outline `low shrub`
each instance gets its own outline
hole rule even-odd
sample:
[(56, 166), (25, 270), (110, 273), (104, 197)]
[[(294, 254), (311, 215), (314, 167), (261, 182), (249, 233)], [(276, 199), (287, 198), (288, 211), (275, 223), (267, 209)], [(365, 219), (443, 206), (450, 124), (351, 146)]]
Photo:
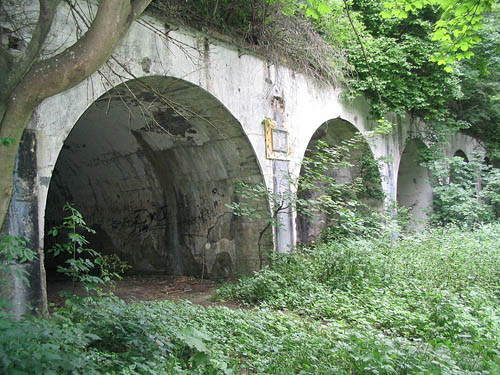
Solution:
[(51, 374), (167, 375), (180, 374), (234, 375), (239, 374), (297, 374), (306, 375), (341, 374), (416, 374), (483, 375), (500, 373), (500, 320), (499, 307), (500, 264), (499, 225), (488, 225), (475, 231), (465, 232), (454, 227), (437, 229), (397, 240), (393, 239), (347, 241), (341, 244), (321, 245), (288, 255), (277, 255), (271, 264), (253, 276), (221, 287), (219, 297), (236, 299), (254, 305), (252, 310), (233, 310), (223, 307), (206, 308), (189, 303), (157, 302), (128, 304), (116, 297), (86, 297), (68, 300), (66, 305), (50, 317), (27, 317), (17, 320), (0, 310), (0, 373), (12, 375)]
[(356, 240), (325, 244), (276, 257), (275, 261), (251, 277), (241, 279), (238, 283), (225, 285), (217, 291), (219, 298), (237, 300), (245, 303), (285, 310), (324, 321), (343, 324), (360, 329), (374, 329), (378, 334), (391, 339), (403, 339), (437, 347), (446, 346), (452, 351), (454, 361), (485, 369), (492, 365), (499, 366), (498, 354), (500, 349), (500, 312), (498, 305), (500, 294), (500, 247), (498, 240), (500, 233), (500, 225), (486, 225), (477, 230), (469, 231), (455, 227), (439, 228), (398, 239)]

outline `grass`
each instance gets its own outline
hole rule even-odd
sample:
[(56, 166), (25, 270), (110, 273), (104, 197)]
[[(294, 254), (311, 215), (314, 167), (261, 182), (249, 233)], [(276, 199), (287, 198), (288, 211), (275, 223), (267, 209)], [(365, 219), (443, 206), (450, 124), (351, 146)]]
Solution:
[(231, 310), (224, 307), (205, 308), (188, 303), (160, 302), (127, 304), (117, 298), (71, 300), (50, 318), (32, 317), (14, 321), (4, 311), (0, 315), (0, 373), (19, 374), (262, 374), (500, 374), (500, 241), (500, 226), (490, 225), (468, 233), (455, 228), (439, 229), (397, 240), (361, 240), (319, 246), (276, 258), (273, 263), (252, 276), (222, 287), (218, 292), (218, 298), (236, 300), (255, 307), (250, 310)]

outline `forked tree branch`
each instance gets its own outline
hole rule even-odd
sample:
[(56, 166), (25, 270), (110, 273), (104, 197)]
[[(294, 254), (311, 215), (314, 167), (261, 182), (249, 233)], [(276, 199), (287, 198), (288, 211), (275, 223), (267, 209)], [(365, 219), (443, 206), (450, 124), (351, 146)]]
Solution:
[[(111, 55), (121, 39), (126, 33), (131, 25), (152, 0), (100, 0), (96, 15), (90, 27), (83, 37), (70, 47), (61, 53), (33, 65), (29, 71), (15, 88), (9, 98), (0, 125), (0, 138), (7, 138), (12, 140), (12, 144), (8, 147), (0, 146), (0, 203), (0, 229), (4, 222), (12, 193), (14, 164), (21, 138), (35, 108), (45, 99), (75, 86), (99, 69)], [(40, 31), (47, 32), (49, 28), (47, 15), (40, 15)], [(53, 6), (58, 0), (41, 0), (41, 13), (46, 11), (45, 6)], [(31, 49), (36, 50), (35, 44), (42, 42), (42, 38), (37, 36)]]
[(76, 85), (96, 71), (111, 55), (118, 42), (128, 30), (133, 21), (138, 17), (139, 13), (152, 0), (138, 0), (131, 3), (129, 0), (101, 0), (98, 9), (96, 16), (86, 34), (73, 45), (59, 54), (34, 65), (13, 94), (14, 99), (21, 93), (25, 100), (36, 105), (46, 98), (66, 90)]
[(58, 6), (61, 0), (39, 0), (40, 9), (38, 19), (35, 27), (32, 33), (31, 38), (22, 57), (15, 65), (9, 75), (0, 100), (6, 100), (12, 93), (16, 86), (22, 79), (39, 57), (44, 43), (50, 30)]

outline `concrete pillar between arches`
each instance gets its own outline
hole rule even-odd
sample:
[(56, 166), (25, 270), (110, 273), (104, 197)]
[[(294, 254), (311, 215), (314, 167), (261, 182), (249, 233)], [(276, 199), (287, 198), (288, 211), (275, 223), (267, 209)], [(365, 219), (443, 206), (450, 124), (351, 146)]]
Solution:
[[(293, 218), (292, 207), (289, 206), (277, 213), (276, 243), (277, 241), (276, 248), (279, 253), (289, 252), (294, 246), (293, 226)], [(290, 190), (291, 186), (289, 178), (289, 162), (281, 160), (273, 160), (273, 185), (274, 193), (280, 195), (287, 195)], [(285, 202), (285, 206), (289, 203)]]
[[(11, 311), (18, 317), (24, 314), (35, 311), (36, 309), (43, 310), (46, 306), (46, 301), (43, 276), (43, 253), (39, 245), (37, 178), (36, 147), (36, 137), (34, 132), (27, 130), (24, 134), (21, 142), (16, 160), (14, 176), (14, 189), (6, 219), (1, 233), (16, 236), (22, 236), (27, 239), (29, 248), (37, 252), (38, 257), (32, 262), (21, 265), (12, 265), (10, 275), (6, 275), (6, 280), (2, 280), (1, 289), (1, 296), (10, 302)], [(21, 271), (26, 275), (28, 283), (18, 276)]]

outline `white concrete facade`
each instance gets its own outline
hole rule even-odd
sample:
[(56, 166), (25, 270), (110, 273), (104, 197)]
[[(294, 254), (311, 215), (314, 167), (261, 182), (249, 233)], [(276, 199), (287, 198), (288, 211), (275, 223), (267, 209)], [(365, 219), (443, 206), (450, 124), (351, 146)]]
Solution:
[[(282, 66), (271, 65), (263, 59), (223, 42), (194, 31), (178, 29), (167, 32), (160, 21), (146, 17), (135, 23), (106, 66), (76, 87), (46, 100), (38, 107), (28, 128), (34, 135), (36, 146), (36, 174), (32, 194), (37, 196), (37, 230), (38, 242), (42, 247), (44, 242), (45, 213), (50, 184), (55, 166), (65, 141), (75, 125), (91, 105), (114, 87), (130, 81), (146, 77), (166, 77), (179, 79), (189, 83), (208, 94), (235, 118), (250, 143), (263, 179), (270, 190), (275, 189), (273, 181), (276, 171), (273, 167), (274, 160), (266, 158), (265, 130), (262, 121), (267, 118), (276, 119), (275, 99), (284, 104), (280, 119), (289, 134), (288, 170), (293, 177), (298, 175), (303, 157), (310, 140), (321, 125), (330, 120), (341, 119), (350, 123), (360, 132), (364, 134), (375, 159), (383, 159), (380, 168), (382, 187), (388, 202), (397, 200), (400, 162), (408, 140), (421, 132), (422, 125), (410, 119), (393, 119), (398, 124), (392, 134), (384, 135), (373, 133), (376, 123), (370, 115), (369, 103), (361, 99), (350, 103), (341, 100), (341, 89), (322, 84)], [(74, 42), (74, 25), (64, 10), (60, 13), (52, 44), (59, 49), (64, 48)], [(456, 135), (447, 146), (446, 155), (452, 155), (458, 150), (462, 150), (467, 154), (480, 147), (477, 141), (463, 135)], [(274, 244), (282, 252), (297, 238), (293, 217), (286, 231), (290, 234), (286, 244)], [(430, 203), (428, 196), (424, 200), (426, 206)], [(419, 174), (414, 178), (422, 180), (423, 175)], [(425, 194), (429, 194), (428, 189), (424, 188)]]
[[(266, 158), (263, 119), (273, 117), (273, 100), (276, 96), (284, 101), (284, 124), (289, 133), (290, 171), (293, 175), (298, 175), (303, 155), (314, 132), (326, 121), (339, 118), (349, 122), (361, 132), (366, 133), (373, 129), (374, 123), (370, 120), (368, 104), (361, 100), (351, 103), (344, 103), (340, 97), (341, 91), (314, 81), (285, 67), (270, 65), (262, 58), (241, 52), (237, 48), (195, 32), (184, 30), (170, 31), (167, 38), (159, 34), (165, 31), (161, 24), (152, 19), (147, 19), (148, 26), (136, 22), (107, 65), (88, 79), (72, 89), (43, 101), (37, 110), (29, 127), (37, 135), (37, 153), (39, 212), (44, 213), (47, 193), (53, 169), (65, 140), (78, 120), (93, 102), (115, 86), (132, 79), (154, 76), (175, 77), (191, 83), (211, 94), (237, 119), (251, 143), (267, 185), (271, 188), (273, 175), (272, 160)], [(399, 149), (392, 138), (379, 135), (369, 135), (367, 139), (375, 158), (390, 156)], [(66, 21), (59, 24), (58, 35), (66, 35), (53, 43), (71, 43), (74, 39), (66, 37), (74, 33), (73, 26), (68, 17), (61, 15), (60, 19)], [(383, 179), (384, 189), (390, 198), (394, 196), (392, 176)], [(394, 175), (390, 172), (394, 166), (388, 165), (381, 171), (384, 176)], [(44, 215), (40, 214), (39, 226), (43, 228)], [(156, 32), (151, 31), (151, 25), (155, 25)]]

